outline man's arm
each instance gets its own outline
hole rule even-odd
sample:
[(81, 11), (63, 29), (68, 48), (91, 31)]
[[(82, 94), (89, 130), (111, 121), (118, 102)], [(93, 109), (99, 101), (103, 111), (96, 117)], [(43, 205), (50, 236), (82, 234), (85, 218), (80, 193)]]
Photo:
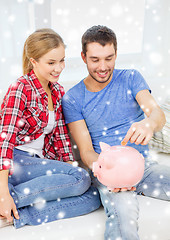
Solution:
[(97, 161), (97, 157), (100, 155), (95, 152), (93, 147), (91, 138), (85, 122), (84, 120), (80, 120), (68, 124), (69, 129), (71, 134), (77, 145), (79, 150), (81, 159), (86, 166), (90, 169), (92, 170), (92, 166), (93, 162)]
[(122, 145), (126, 145), (129, 140), (132, 143), (146, 145), (149, 141), (153, 135), (153, 133), (161, 130), (165, 124), (166, 121), (164, 112), (162, 111), (148, 90), (143, 90), (139, 92), (138, 92), (136, 96), (136, 99), (138, 103), (146, 115), (145, 119), (139, 122), (133, 123), (131, 126), (122, 142)]

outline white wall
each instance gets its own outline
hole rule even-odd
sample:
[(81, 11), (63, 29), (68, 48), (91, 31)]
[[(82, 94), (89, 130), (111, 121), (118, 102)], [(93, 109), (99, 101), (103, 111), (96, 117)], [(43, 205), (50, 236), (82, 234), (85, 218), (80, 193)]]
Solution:
[(118, 39), (118, 56), (116, 68), (136, 68), (143, 74), (153, 91), (153, 95), (156, 96), (159, 103), (163, 101), (164, 97), (170, 94), (170, 69), (169, 65), (170, 61), (170, 33), (169, 29), (170, 23), (170, 0), (113, 0), (86, 0), (82, 7), (82, 1), (76, 0), (65, 0), (61, 1), (53, 0), (0, 0), (0, 31), (1, 35), (0, 42), (0, 92), (7, 89), (10, 83), (22, 74), (22, 65), (21, 61), (23, 44), (27, 36), (37, 28), (46, 27), (51, 27), (62, 35), (67, 46), (66, 54), (66, 67), (59, 81), (67, 89), (87, 75), (86, 67), (80, 58), (81, 42), (80, 42), (82, 33), (89, 27), (96, 24), (101, 24), (109, 26), (116, 32)]
[[(134, 53), (122, 53), (119, 48), (119, 38), (118, 41), (118, 55), (116, 67), (119, 68), (136, 68), (141, 72), (152, 89), (152, 93), (159, 103), (161, 104), (167, 95), (170, 95), (170, 33), (169, 29), (170, 23), (170, 0), (147, 0), (145, 2), (144, 17), (143, 32), (142, 47), (140, 52)], [(75, 58), (74, 60), (69, 59), (67, 66), (62, 79), (64, 85), (67, 90), (70, 86), (68, 79), (72, 79), (75, 83), (84, 77), (87, 72), (83, 63), (80, 58)]]

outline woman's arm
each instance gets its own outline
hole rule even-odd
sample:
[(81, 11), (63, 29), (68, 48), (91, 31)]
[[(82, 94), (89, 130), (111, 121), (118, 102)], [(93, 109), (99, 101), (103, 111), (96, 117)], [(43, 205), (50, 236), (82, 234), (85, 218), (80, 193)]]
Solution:
[(13, 161), (13, 149), (16, 141), (16, 137), (18, 132), (20, 120), (22, 119), (24, 108), (25, 110), (25, 105), (27, 97), (27, 92), (25, 88), (24, 84), (17, 81), (9, 87), (8, 91), (5, 97), (1, 107), (0, 118), (0, 170), (6, 170), (10, 169), (10, 174), (12, 173)]

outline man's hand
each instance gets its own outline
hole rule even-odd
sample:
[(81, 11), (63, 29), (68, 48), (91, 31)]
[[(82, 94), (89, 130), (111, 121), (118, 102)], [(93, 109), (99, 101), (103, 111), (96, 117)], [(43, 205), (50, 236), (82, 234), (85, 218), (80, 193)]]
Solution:
[(10, 194), (9, 192), (1, 192), (0, 190), (0, 217), (1, 219), (6, 218), (7, 220), (7, 221), (11, 222), (13, 221), (12, 212), (14, 216), (17, 219), (19, 219), (18, 210), (17, 212), (16, 206), (13, 199)]
[(136, 145), (140, 144), (143, 145), (147, 145), (153, 135), (155, 127), (155, 122), (152, 120), (148, 118), (145, 119), (139, 122), (133, 123), (128, 131), (126, 135), (121, 143), (122, 145), (126, 145), (129, 140), (131, 143), (135, 143)]
[[(112, 190), (110, 191), (115, 193), (120, 192), (130, 191), (134, 191), (137, 189), (134, 187), (129, 188), (123, 187), (125, 188), (115, 188)], [(93, 172), (94, 177), (98, 177), (94, 174)]]
[(134, 191), (137, 189), (134, 187), (130, 187), (132, 188), (116, 188), (113, 190), (111, 191), (115, 193), (120, 192), (130, 191)]

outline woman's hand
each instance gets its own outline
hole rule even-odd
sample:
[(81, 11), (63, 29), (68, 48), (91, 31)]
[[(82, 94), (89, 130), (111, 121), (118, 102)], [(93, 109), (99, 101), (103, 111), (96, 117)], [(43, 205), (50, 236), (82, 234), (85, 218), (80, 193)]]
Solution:
[(12, 222), (13, 219), (12, 214), (13, 212), (13, 216), (17, 219), (19, 219), (18, 210), (17, 212), (16, 206), (12, 197), (10, 194), (8, 187), (8, 180), (9, 170), (1, 170), (0, 173), (0, 214), (1, 218), (5, 218), (8, 220), (6, 221)]
[(11, 222), (13, 221), (12, 212), (14, 216), (17, 219), (19, 219), (19, 215), (17, 210), (16, 207), (16, 206), (12, 197), (9, 192), (10, 191), (4, 191), (0, 190), (0, 217), (1, 219), (6, 217), (7, 221)]
[(72, 166), (73, 162), (74, 161), (68, 161), (65, 163), (71, 164)]

